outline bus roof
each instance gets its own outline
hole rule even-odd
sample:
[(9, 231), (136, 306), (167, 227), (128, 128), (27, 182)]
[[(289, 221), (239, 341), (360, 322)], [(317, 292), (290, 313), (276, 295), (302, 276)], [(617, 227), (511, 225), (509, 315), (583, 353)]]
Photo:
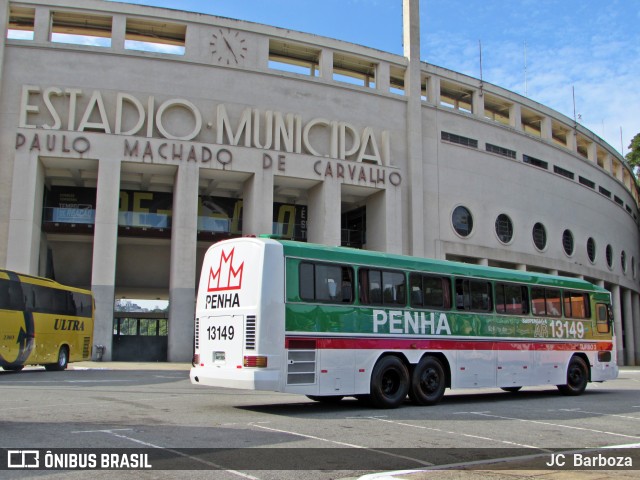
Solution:
[(502, 281), (575, 289), (605, 293), (610, 293), (605, 289), (597, 286), (585, 280), (577, 278), (551, 275), (547, 274), (471, 264), (451, 261), (423, 258), (343, 247), (334, 247), (317, 244), (284, 240), (275, 240), (283, 245), (284, 255), (288, 256), (346, 263), (354, 265), (364, 265), (422, 271), (451, 275), (460, 275)]
[(28, 283), (33, 283), (48, 286), (52, 288), (63, 289), (80, 293), (85, 293), (92, 294), (91, 290), (62, 284), (51, 279), (22, 273), (4, 269), (0, 269), (0, 278), (5, 278), (9, 279), (13, 275), (17, 276), (21, 281), (25, 281)]

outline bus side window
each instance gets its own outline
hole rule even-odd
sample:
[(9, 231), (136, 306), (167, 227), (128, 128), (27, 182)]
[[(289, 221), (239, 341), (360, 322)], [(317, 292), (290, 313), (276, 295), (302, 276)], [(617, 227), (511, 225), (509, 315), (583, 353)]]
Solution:
[(564, 291), (564, 312), (566, 317), (571, 318), (580, 318), (582, 319), (590, 317), (589, 306), (589, 298), (587, 294), (580, 292)]
[(458, 310), (481, 311), (491, 311), (493, 308), (491, 283), (486, 281), (465, 279), (458, 278), (456, 281), (456, 307)]
[(315, 301), (333, 303), (338, 302), (351, 303), (353, 300), (353, 271), (351, 267), (329, 264), (304, 262), (300, 264), (299, 273), (299, 294), (301, 299), (307, 301)]
[(600, 303), (596, 305), (597, 317), (597, 332), (605, 334), (610, 332), (610, 321), (608, 312), (609, 312), (608, 305)]
[(7, 310), (24, 310), (24, 300), (21, 287), (19, 282), (2, 279), (0, 281), (0, 309)]

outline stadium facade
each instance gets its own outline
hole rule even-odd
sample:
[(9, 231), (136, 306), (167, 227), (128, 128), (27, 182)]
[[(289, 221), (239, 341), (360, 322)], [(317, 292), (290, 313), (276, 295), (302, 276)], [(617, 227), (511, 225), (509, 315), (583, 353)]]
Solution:
[[(404, 0), (404, 56), (400, 56), (328, 38), (215, 16), (96, 0), (0, 1), (0, 17), (6, 33), (0, 41), (0, 265), (20, 272), (51, 276), (60, 282), (93, 289), (96, 300), (95, 344), (106, 345), (105, 359), (191, 360), (194, 301), (201, 260), (211, 242), (235, 236), (274, 233), (301, 240), (585, 278), (612, 291), (621, 364), (640, 364), (639, 195), (631, 170), (616, 150), (572, 119), (504, 88), (420, 61), (419, 0)], [(169, 312), (131, 315), (113, 311), (115, 299), (169, 299)]]

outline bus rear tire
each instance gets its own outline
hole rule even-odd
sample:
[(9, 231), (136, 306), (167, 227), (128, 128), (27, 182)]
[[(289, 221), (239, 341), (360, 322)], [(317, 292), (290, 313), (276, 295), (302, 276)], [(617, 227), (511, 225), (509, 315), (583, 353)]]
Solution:
[(62, 371), (66, 369), (68, 364), (69, 354), (67, 346), (62, 346), (59, 351), (57, 363), (47, 364), (45, 366), (46, 371)]
[(404, 402), (409, 390), (410, 380), (408, 371), (406, 366), (399, 358), (392, 355), (388, 355), (379, 359), (373, 369), (371, 377), (369, 401), (374, 407), (381, 408), (396, 408)]
[(414, 369), (411, 377), (410, 398), (419, 405), (433, 405), (439, 402), (444, 395), (446, 387), (446, 376), (445, 371), (440, 360), (432, 356), (424, 356)]
[(557, 387), (561, 394), (568, 396), (576, 396), (581, 394), (585, 391), (588, 381), (588, 368), (584, 359), (578, 356), (573, 356), (569, 363), (567, 370), (567, 383), (564, 385), (558, 385)]

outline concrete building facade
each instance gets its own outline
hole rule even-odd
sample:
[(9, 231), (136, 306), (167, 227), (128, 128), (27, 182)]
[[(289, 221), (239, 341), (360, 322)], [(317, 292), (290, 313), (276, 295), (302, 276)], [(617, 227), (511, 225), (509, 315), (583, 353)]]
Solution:
[[(500, 87), (420, 61), (418, 0), (404, 0), (404, 56), (400, 56), (328, 38), (230, 19), (185, 12), (92, 0), (0, 1), (0, 22), (6, 27), (0, 46), (0, 265), (20, 272), (53, 276), (60, 282), (93, 289), (96, 301), (95, 343), (106, 346), (105, 359), (120, 358), (116, 346), (124, 320), (114, 313), (114, 300), (125, 298), (169, 299), (163, 360), (188, 361), (192, 355), (194, 300), (202, 255), (213, 241), (234, 236), (273, 233), (301, 240), (580, 277), (606, 287), (613, 296), (620, 364), (640, 364), (639, 196), (631, 170), (618, 152), (589, 130), (552, 109)], [(151, 319), (155, 335), (160, 335), (157, 317)]]

